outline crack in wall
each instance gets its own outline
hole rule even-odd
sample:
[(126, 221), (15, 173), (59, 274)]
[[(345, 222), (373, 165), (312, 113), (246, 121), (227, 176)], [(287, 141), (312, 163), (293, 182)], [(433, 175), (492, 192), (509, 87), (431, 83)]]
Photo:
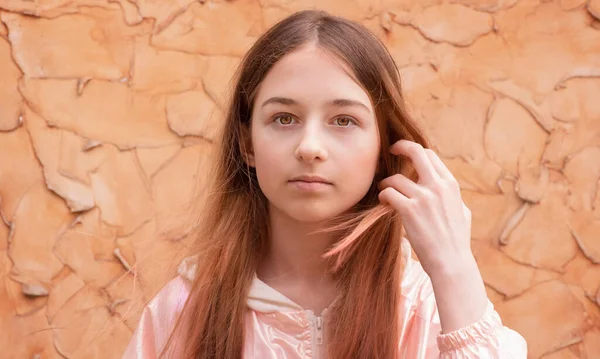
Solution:
[[(7, 120), (13, 124), (0, 130), (0, 213), (7, 249), (0, 252), (4, 284), (11, 287), (11, 295), (0, 298), (0, 304), (25, 324), (0, 330), (16, 330), (14, 336), (28, 336), (24, 348), (13, 348), (15, 357), (42, 342), (52, 354), (66, 358), (90, 355), (93, 346), (108, 357), (118, 357), (136, 325), (141, 309), (179, 266), (185, 234), (171, 234), (172, 220), (166, 212), (185, 206), (188, 193), (202, 192), (204, 161), (210, 156), (215, 140), (212, 133), (222, 113), (211, 119), (205, 113), (223, 111), (223, 97), (232, 69), (259, 34), (277, 18), (305, 5), (295, 3), (246, 1), (242, 2), (189, 1), (163, 7), (160, 2), (120, 0), (100, 1), (50, 1), (42, 7), (31, 1), (0, 1), (0, 39), (11, 47), (0, 63), (10, 64), (20, 72), (8, 91), (20, 95), (20, 111)], [(489, 273), (484, 279), (506, 323), (519, 329), (533, 345), (532, 357), (570, 352), (582, 358), (600, 354), (593, 351), (600, 315), (589, 306), (600, 308), (600, 246), (584, 223), (572, 228), (570, 216), (600, 223), (599, 175), (593, 188), (576, 178), (590, 176), (591, 167), (577, 167), (572, 176), (567, 169), (572, 158), (600, 144), (600, 109), (591, 89), (600, 88), (600, 49), (592, 43), (599, 42), (600, 1), (540, 2), (454, 0), (449, 4), (435, 4), (409, 9), (383, 8), (377, 0), (367, 9), (354, 4), (339, 7), (340, 2), (326, 1), (320, 6), (345, 11), (343, 15), (376, 27), (404, 71), (418, 65), (430, 66), (435, 76), (430, 80), (418, 75), (414, 86), (431, 86), (419, 94), (416, 111), (425, 122), (431, 120), (423, 109), (437, 106), (458, 111), (466, 121), (480, 121), (481, 138), (466, 138), (454, 132), (435, 134), (473, 145), (454, 149), (443, 159), (456, 166), (463, 190), (473, 191), (472, 196), (502, 195), (502, 206), (479, 201), (471, 209), (497, 221), (496, 227), (483, 228), (477, 241), (490, 246), (478, 263)], [(15, 255), (15, 234), (36, 222), (20, 212), (25, 201), (54, 201), (53, 190), (67, 208), (72, 192), (58, 190), (48, 176), (51, 171), (70, 180), (67, 190), (77, 182), (93, 191), (93, 204), (78, 210), (78, 223), (43, 235), (56, 237), (46, 253), (39, 251), (45, 239), (27, 238), (32, 253)], [(516, 102), (549, 137), (539, 149), (543, 156), (529, 164), (517, 149), (505, 147), (499, 158), (485, 138), (487, 133), (501, 145), (509, 140), (500, 138), (522, 129), (533, 139), (533, 130), (518, 121), (519, 128), (501, 133), (490, 129), (494, 107), (506, 99)], [(574, 252), (557, 261), (554, 248), (546, 248), (518, 231), (531, 231), (536, 222), (527, 222), (543, 206), (556, 207), (564, 202), (566, 233), (557, 244)], [(576, 46), (549, 27), (536, 30), (545, 20), (544, 14), (555, 14), (557, 23), (573, 24), (568, 16), (580, 15)], [(577, 88), (574, 118), (557, 118), (552, 96)], [(532, 305), (552, 291), (557, 295), (551, 299), (566, 306), (574, 318), (562, 318), (554, 309)], [(110, 112), (108, 104), (93, 111), (106, 117), (85, 113), (116, 91), (122, 92), (121, 112)], [(484, 110), (478, 120), (460, 98), (470, 85), (484, 94), (471, 99)], [(557, 314), (544, 330), (528, 327), (517, 314), (529, 311), (541, 319)], [(42, 280), (26, 270), (21, 274), (22, 263), (37, 262), (58, 275)], [(547, 42), (558, 42), (569, 56), (547, 66)], [(25, 129), (33, 157), (25, 157), (26, 148), (8, 140), (11, 135)], [(539, 49), (538, 66), (520, 70), (528, 58), (522, 47)], [(44, 122), (36, 140), (31, 133), (32, 119), (25, 115), (29, 109)], [(502, 274), (526, 275), (527, 284), (502, 282)], [(492, 42), (496, 36), (503, 45), (489, 52), (473, 50)], [(133, 194), (149, 208), (139, 211), (127, 202)], [(62, 133), (55, 156), (50, 140), (55, 130)], [(27, 158), (29, 168), (7, 160), (17, 154)], [(565, 292), (565, 282), (582, 290), (583, 297)], [(135, 135), (151, 123), (160, 124), (148, 130), (149, 141)], [(78, 329), (91, 320), (101, 320), (103, 324), (88, 330)], [(517, 172), (505, 168), (510, 156), (516, 158)], [(82, 141), (82, 147), (71, 146), (65, 135)], [(578, 318), (586, 314), (594, 325), (585, 325)], [(564, 332), (564, 326), (578, 330), (576, 337)], [(503, 63), (487, 61), (501, 52)], [(67, 344), (74, 338), (82, 340), (77, 348)], [(0, 108), (6, 96), (0, 83)], [(27, 40), (44, 34), (46, 42)], [(573, 193), (586, 196), (581, 205)], [(65, 329), (74, 330), (73, 338), (65, 336)], [(49, 213), (52, 218), (74, 214)], [(60, 62), (60, 51), (71, 54)], [(539, 262), (538, 250), (548, 252)], [(443, 153), (448, 150), (443, 144), (436, 148)], [(68, 42), (81, 34), (81, 42)], [(118, 127), (136, 121), (138, 126)], [(69, 249), (68, 242), (82, 246)], [(46, 259), (53, 255), (60, 264)], [(218, 22), (226, 16), (229, 25)], [(52, 32), (42, 31), (46, 23)], [(565, 186), (567, 195), (556, 187)], [(53, 107), (60, 100), (63, 108)]]

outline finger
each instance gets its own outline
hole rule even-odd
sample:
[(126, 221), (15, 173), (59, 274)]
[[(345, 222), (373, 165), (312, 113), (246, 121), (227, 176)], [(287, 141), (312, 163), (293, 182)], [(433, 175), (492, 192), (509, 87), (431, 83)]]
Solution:
[(396, 190), (390, 187), (388, 187), (381, 191), (378, 196), (379, 200), (382, 204), (388, 204), (398, 211), (402, 215), (406, 213), (409, 207), (411, 200)]
[(419, 182), (424, 183), (428, 183), (440, 177), (439, 176), (425, 152), (424, 148), (419, 144), (415, 142), (406, 140), (400, 140), (391, 146), (390, 151), (392, 154), (399, 155), (403, 155), (411, 159), (412, 162), (419, 177)]
[(441, 178), (450, 180), (451, 179), (455, 179), (451, 172), (439, 157), (433, 150), (429, 149), (425, 149), (425, 151), (432, 165)]
[(378, 186), (380, 190), (387, 188), (392, 188), (409, 198), (413, 198), (417, 196), (421, 191), (419, 185), (410, 179), (405, 176), (401, 174), (395, 174), (380, 181)]

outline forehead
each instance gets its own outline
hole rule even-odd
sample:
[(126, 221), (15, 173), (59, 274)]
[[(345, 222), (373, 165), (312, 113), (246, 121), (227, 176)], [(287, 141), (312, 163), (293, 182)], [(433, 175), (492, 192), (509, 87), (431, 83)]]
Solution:
[(355, 78), (349, 66), (340, 58), (329, 51), (313, 44), (308, 44), (282, 57), (271, 69), (261, 83), (258, 90), (256, 101), (274, 96), (283, 96), (306, 101), (326, 102), (334, 98), (347, 98), (360, 101), (371, 108), (371, 102), (368, 94)]

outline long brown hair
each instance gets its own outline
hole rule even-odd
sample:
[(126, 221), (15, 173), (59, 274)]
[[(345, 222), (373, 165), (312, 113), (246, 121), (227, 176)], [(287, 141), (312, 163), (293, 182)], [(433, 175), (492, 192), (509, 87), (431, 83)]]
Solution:
[(415, 180), (415, 173), (410, 163), (389, 153), (388, 147), (399, 139), (408, 139), (428, 147), (428, 143), (421, 129), (408, 117), (402, 97), (399, 72), (387, 49), (375, 35), (357, 23), (319, 11), (300, 11), (277, 23), (259, 38), (243, 59), (234, 79), (234, 84), (224, 123), (213, 179), (213, 187), (203, 207), (203, 217), (193, 231), (195, 252), (199, 258), (196, 275), (188, 298), (168, 344), (181, 347), (181, 358), (230, 359), (242, 357), (247, 296), (258, 262), (268, 240), (267, 200), (259, 188), (255, 171), (243, 161), (253, 106), (259, 84), (278, 60), (303, 45), (313, 43), (333, 53), (347, 64), (356, 80), (368, 94), (374, 107), (380, 136), (381, 152), (378, 170), (370, 190), (349, 215), (333, 219), (327, 230), (340, 233), (339, 239), (326, 255), (341, 293), (332, 309), (327, 352), (329, 358), (396, 358), (399, 344), (399, 304), (403, 264), (401, 258), (401, 220), (390, 207), (379, 204), (376, 183), (383, 178), (400, 172)]

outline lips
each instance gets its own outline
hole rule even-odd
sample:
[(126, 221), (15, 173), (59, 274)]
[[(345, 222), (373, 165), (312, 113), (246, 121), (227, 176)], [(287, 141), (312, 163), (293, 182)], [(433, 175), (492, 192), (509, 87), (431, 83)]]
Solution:
[(324, 178), (320, 176), (314, 175), (300, 175), (302, 176), (297, 176), (291, 179), (290, 182), (298, 182), (313, 183), (332, 184), (331, 182)]

